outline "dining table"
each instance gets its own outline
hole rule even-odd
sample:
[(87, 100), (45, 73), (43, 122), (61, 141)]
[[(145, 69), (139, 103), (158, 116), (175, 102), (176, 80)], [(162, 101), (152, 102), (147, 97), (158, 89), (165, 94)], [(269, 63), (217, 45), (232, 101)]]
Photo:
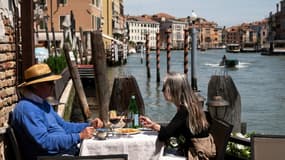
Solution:
[(140, 131), (133, 134), (122, 134), (112, 133), (105, 139), (98, 139), (95, 135), (94, 138), (88, 139), (83, 140), (80, 147), (80, 156), (102, 155), (119, 154), (127, 154), (129, 160), (160, 160), (163, 155), (164, 143), (158, 140), (156, 131), (146, 130), (138, 130)]

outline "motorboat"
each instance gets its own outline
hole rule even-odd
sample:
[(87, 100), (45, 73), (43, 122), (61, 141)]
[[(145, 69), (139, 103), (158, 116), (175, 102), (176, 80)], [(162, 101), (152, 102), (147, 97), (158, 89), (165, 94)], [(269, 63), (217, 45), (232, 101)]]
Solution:
[(235, 59), (230, 59), (226, 58), (225, 54), (222, 60), (219, 65), (222, 66), (226, 67), (227, 68), (232, 68), (236, 67), (239, 63), (239, 60)]

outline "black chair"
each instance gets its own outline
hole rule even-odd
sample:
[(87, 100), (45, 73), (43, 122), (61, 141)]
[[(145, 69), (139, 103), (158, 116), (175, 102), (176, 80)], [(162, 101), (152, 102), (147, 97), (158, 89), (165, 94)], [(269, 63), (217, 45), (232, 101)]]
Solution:
[(7, 158), (9, 160), (9, 159), (14, 160), (22, 160), (21, 155), (20, 149), (18, 143), (18, 142), (15, 135), (13, 128), (9, 127), (6, 129), (6, 133), (8, 140), (8, 147), (10, 147), (9, 151), (13, 151), (11, 152), (10, 152)]
[(104, 155), (88, 156), (41, 156), (37, 157), (37, 160), (128, 160), (128, 155), (126, 154), (111, 154), (109, 155)]
[(284, 160), (284, 156), (285, 140), (285, 135), (269, 135), (253, 134), (251, 137), (251, 159), (254, 160)]
[(231, 133), (233, 128), (233, 125), (225, 121), (220, 119), (215, 119), (215, 118), (211, 120), (210, 130), (208, 131), (212, 134), (216, 147), (216, 156), (212, 159), (215, 160), (224, 160), (226, 149), (230, 136)]

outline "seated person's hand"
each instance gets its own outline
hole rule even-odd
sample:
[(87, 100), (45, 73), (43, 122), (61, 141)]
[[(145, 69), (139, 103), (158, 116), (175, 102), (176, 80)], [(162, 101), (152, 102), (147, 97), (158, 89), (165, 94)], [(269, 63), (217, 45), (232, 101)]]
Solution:
[(93, 134), (95, 130), (93, 127), (86, 127), (85, 129), (80, 132), (80, 139), (88, 139), (93, 137)]
[(141, 117), (139, 118), (140, 122), (144, 127), (149, 128), (150, 128), (156, 131), (160, 131), (160, 125), (154, 122), (147, 117), (143, 116), (139, 116)]
[(95, 119), (91, 121), (91, 126), (95, 128), (102, 128), (103, 127), (103, 123), (101, 119), (97, 118), (95, 118)]
[(153, 123), (149, 118), (144, 116), (140, 116), (139, 121), (140, 119), (140, 122), (144, 127), (151, 128), (151, 127), (153, 124)]

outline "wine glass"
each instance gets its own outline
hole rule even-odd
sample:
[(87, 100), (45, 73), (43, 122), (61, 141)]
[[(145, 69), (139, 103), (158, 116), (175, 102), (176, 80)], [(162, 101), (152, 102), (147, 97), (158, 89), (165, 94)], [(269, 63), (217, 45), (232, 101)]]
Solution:
[(113, 124), (111, 125), (116, 125), (120, 120), (121, 119), (116, 117), (114, 118), (110, 118), (109, 121)]
[(130, 127), (129, 124), (130, 123), (134, 120), (133, 119), (126, 117), (127, 118), (123, 118), (123, 122), (129, 127)]
[(111, 122), (110, 128), (113, 135), (114, 133), (114, 129), (118, 127), (115, 126), (120, 122), (120, 118), (116, 117), (113, 117), (109, 119), (110, 124)]
[(110, 128), (112, 133), (114, 134), (115, 128), (123, 128), (125, 125), (126, 124), (123, 120), (125, 116), (124, 117), (124, 112), (123, 112), (119, 115), (121, 116), (113, 116), (109, 118), (109, 122), (111, 123)]

